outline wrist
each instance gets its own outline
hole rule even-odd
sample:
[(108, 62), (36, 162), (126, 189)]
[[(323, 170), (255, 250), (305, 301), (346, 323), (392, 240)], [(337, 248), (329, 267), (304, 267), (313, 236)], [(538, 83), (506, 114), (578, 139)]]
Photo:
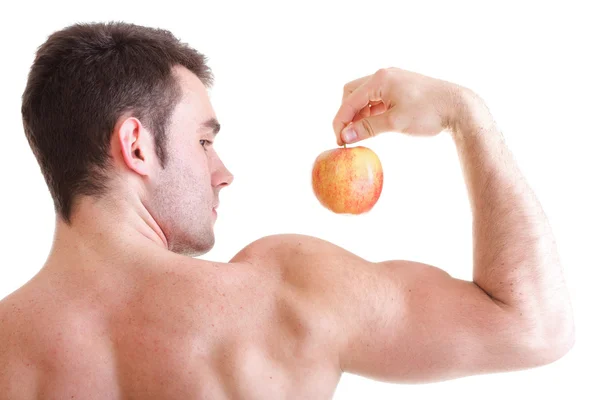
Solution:
[(454, 98), (452, 102), (454, 108), (449, 119), (448, 129), (455, 140), (463, 140), (471, 137), (478, 136), (494, 127), (495, 123), (491, 114), (483, 99), (470, 89), (461, 86), (457, 86), (454, 92)]

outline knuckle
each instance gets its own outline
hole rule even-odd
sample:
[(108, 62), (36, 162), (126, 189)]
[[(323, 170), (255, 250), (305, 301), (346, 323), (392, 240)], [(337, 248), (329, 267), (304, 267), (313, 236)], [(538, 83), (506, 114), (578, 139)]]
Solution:
[(391, 90), (390, 87), (394, 84), (393, 80), (396, 79), (393, 77), (394, 73), (393, 68), (382, 68), (377, 70), (373, 77), (374, 84), (375, 90), (372, 96), (377, 99), (381, 99), (388, 96)]
[(356, 88), (349, 83), (343, 86), (343, 94), (342, 96), (344, 100), (351, 94), (353, 93), (353, 92)]
[(390, 72), (388, 68), (381, 68), (376, 71), (374, 75), (375, 78), (381, 81), (386, 80)]

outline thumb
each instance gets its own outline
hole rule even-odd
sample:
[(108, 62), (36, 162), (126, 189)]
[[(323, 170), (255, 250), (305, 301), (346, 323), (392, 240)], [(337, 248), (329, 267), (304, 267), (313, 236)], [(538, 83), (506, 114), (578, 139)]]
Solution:
[(344, 143), (348, 144), (353, 143), (373, 137), (381, 133), (393, 130), (390, 111), (386, 111), (386, 112), (376, 115), (365, 117), (355, 122), (352, 122), (343, 129), (341, 133), (341, 138)]

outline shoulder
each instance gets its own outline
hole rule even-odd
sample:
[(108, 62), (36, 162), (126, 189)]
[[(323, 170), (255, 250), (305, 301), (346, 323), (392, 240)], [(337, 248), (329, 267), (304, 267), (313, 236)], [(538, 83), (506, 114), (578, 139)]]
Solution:
[(339, 281), (339, 268), (345, 265), (364, 262), (360, 258), (337, 245), (316, 237), (298, 234), (278, 234), (261, 238), (247, 245), (233, 257), (232, 262), (237, 262), (251, 264), (258, 268), (273, 271), (278, 275), (275, 299), (286, 316), (277, 315), (279, 321), (287, 325), (279, 331), (284, 332), (305, 333), (299, 335), (306, 348), (320, 349), (318, 357), (322, 359), (337, 372), (339, 368), (339, 349), (340, 325), (338, 321), (337, 309), (331, 300), (331, 296), (341, 297), (340, 286), (335, 282)]
[(27, 332), (23, 329), (28, 317), (25, 312), (22, 300), (19, 295), (20, 291), (11, 294), (0, 301), (0, 365), (4, 366), (0, 370), (0, 399), (18, 398), (27, 397), (33, 397), (32, 389), (34, 385), (33, 379), (34, 375), (30, 366), (29, 352), (23, 343), (27, 336)]
[(0, 358), (8, 355), (10, 349), (14, 349), (15, 343), (18, 339), (22, 337), (23, 326), (28, 322), (30, 316), (26, 293), (24, 287), (22, 287), (10, 294), (0, 301)]
[(292, 288), (299, 288), (307, 294), (326, 297), (333, 294), (340, 288), (340, 274), (346, 275), (360, 272), (363, 268), (371, 263), (340, 246), (319, 238), (300, 234), (281, 234), (277, 235), (266, 236), (251, 243), (235, 255), (231, 262), (243, 262), (255, 265), (261, 268), (265, 267), (272, 271), (277, 271), (283, 284)]
[(257, 259), (265, 261), (283, 263), (296, 262), (317, 257), (324, 259), (331, 257), (358, 257), (341, 247), (325, 240), (312, 236), (297, 234), (278, 234), (263, 237), (247, 245), (232, 258), (231, 262), (252, 260)]
[[(312, 307), (319, 304), (323, 307), (322, 311), (329, 314), (332, 319), (338, 318), (337, 312), (340, 308), (331, 306), (340, 303), (344, 303), (343, 299), (349, 295), (348, 291), (354, 291), (360, 298), (361, 287), (373, 279), (372, 275), (382, 268), (372, 268), (374, 264), (339, 246), (320, 238), (296, 234), (283, 234), (264, 237), (248, 245), (235, 256), (234, 260), (248, 263), (261, 267), (268, 266), (269, 270), (277, 271), (281, 286), (293, 292)], [(317, 311), (313, 307), (311, 312)]]

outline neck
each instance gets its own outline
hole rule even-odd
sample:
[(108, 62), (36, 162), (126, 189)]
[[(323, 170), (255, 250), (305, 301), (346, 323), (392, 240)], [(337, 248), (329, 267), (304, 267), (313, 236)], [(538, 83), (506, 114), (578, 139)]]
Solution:
[(46, 265), (87, 265), (108, 260), (115, 261), (133, 260), (147, 257), (150, 253), (154, 254), (158, 251), (164, 251), (169, 249), (167, 240), (162, 230), (139, 198), (100, 200), (93, 199), (89, 197), (82, 197), (77, 200), (72, 213), (71, 223), (67, 224), (64, 220), (57, 215), (55, 232), (52, 247)]

